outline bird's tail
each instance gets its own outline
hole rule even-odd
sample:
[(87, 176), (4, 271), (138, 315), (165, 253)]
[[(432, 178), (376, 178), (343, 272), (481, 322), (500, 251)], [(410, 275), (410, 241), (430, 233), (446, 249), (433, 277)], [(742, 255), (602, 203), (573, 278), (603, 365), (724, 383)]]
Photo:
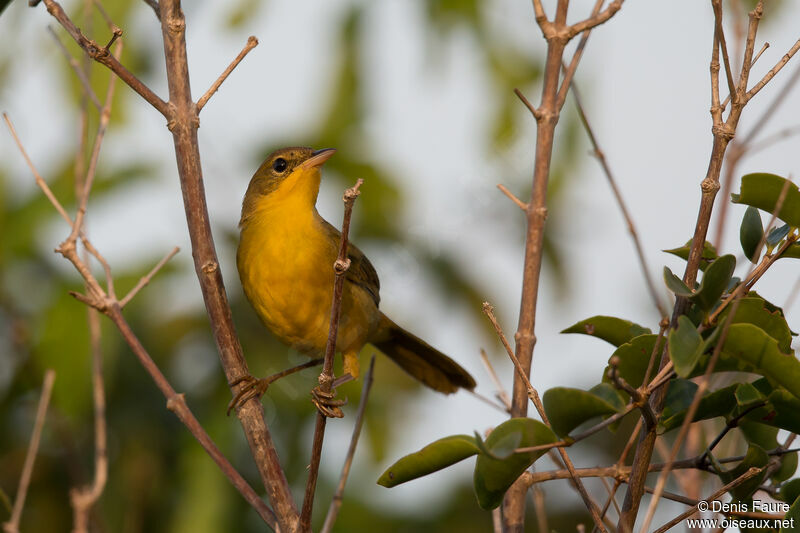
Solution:
[(460, 365), (425, 342), (397, 325), (381, 313), (381, 320), (377, 334), (372, 337), (371, 343), (413, 377), (435, 390), (447, 394), (452, 393), (461, 388), (472, 390), (476, 385), (474, 378)]

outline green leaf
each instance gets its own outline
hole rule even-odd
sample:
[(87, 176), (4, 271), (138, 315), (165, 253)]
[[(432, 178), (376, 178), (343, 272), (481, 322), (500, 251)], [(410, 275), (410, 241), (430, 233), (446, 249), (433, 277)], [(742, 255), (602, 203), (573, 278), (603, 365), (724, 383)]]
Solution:
[(762, 238), (764, 232), (761, 218), (758, 209), (752, 206), (748, 206), (743, 217), (740, 229), (740, 242), (745, 255), (750, 261), (756, 263), (758, 258), (755, 255)]
[(651, 333), (651, 330), (630, 321), (614, 317), (597, 315), (581, 321), (561, 331), (561, 333), (575, 333), (584, 334), (596, 337), (606, 341), (617, 347), (642, 334)]
[(800, 399), (800, 362), (795, 357), (793, 352), (785, 353), (780, 350), (776, 340), (771, 337), (762, 329), (752, 324), (742, 323), (729, 326), (727, 338), (722, 353), (723, 357), (733, 357), (750, 365), (757, 372), (782, 386), (796, 397)]
[(744, 410), (749, 408), (756, 404), (766, 402), (766, 397), (750, 383), (742, 383), (737, 386), (735, 393), (736, 402), (740, 409)]
[(779, 259), (786, 258), (793, 258), (797, 259), (800, 258), (800, 244), (796, 243), (792, 243), (780, 256)]
[[(778, 342), (779, 349), (785, 353), (789, 353), (792, 339), (792, 335), (782, 310), (774, 306), (757, 295), (751, 293), (747, 296), (739, 299), (739, 303), (735, 314), (731, 321), (732, 324), (747, 323), (757, 326)], [(716, 323), (724, 324), (730, 312), (732, 306), (728, 306), (721, 314)]]
[[(694, 421), (705, 420), (728, 415), (736, 406), (735, 391), (738, 385), (732, 385), (707, 394), (701, 399), (697, 410), (693, 418)], [(680, 426), (685, 417), (688, 404), (683, 407), (668, 412), (665, 410), (659, 422), (659, 431), (662, 433), (669, 431)]]
[[(776, 206), (787, 180), (777, 175), (766, 173), (753, 173), (742, 177), (740, 194), (732, 194), (732, 202), (753, 206), (771, 214), (775, 212)], [(783, 203), (780, 210), (777, 214), (779, 218), (794, 227), (800, 226), (800, 192), (795, 184), (789, 183)]]
[[(784, 484), (781, 488), (778, 494), (779, 499), (785, 502), (790, 503), (795, 502), (800, 494), (800, 478), (796, 478)], [(800, 519), (798, 519), (797, 523), (800, 523)]]
[(664, 419), (669, 419), (675, 414), (681, 412), (685, 413), (691, 403), (698, 388), (694, 382), (684, 379), (677, 378), (670, 381), (668, 385), (662, 417)]
[(715, 260), (706, 270), (699, 288), (690, 298), (698, 306), (705, 311), (709, 310), (717, 303), (727, 287), (731, 278), (736, 265), (735, 259), (733, 255), (724, 255)]
[(402, 457), (387, 469), (378, 480), (377, 483), (385, 487), (390, 488), (410, 480), (424, 476), (447, 467), (480, 452), (474, 438), (468, 435), (454, 435), (435, 441), (416, 452)]
[[(634, 338), (631, 341), (621, 345), (615, 350), (611, 357), (617, 356), (619, 360), (618, 369), (621, 377), (634, 387), (638, 387), (643, 381), (646, 370), (658, 336), (654, 334), (645, 334)], [(603, 382), (609, 383), (608, 372), (611, 366), (606, 366), (603, 375)]]
[(678, 327), (670, 331), (668, 337), (668, 351), (676, 372), (680, 376), (684, 378), (689, 377), (703, 352), (705, 347), (702, 337), (690, 319), (684, 315), (678, 317)]
[(542, 400), (553, 430), (558, 436), (566, 436), (571, 431), (583, 423), (596, 417), (618, 413), (617, 405), (611, 404), (605, 399), (591, 392), (573, 388), (561, 387), (556, 387), (545, 391)]
[(693, 295), (693, 293), (687, 285), (666, 266), (664, 268), (664, 280), (667, 288), (678, 296), (689, 297)]
[[(502, 501), (504, 494), (513, 483), (533, 462), (547, 452), (543, 449), (538, 451), (523, 453), (517, 453), (504, 460), (497, 460), (483, 454), (479, 454), (476, 462), (474, 474), (474, 488), (480, 507), (487, 510), (497, 508)], [(557, 441), (555, 434), (546, 426), (540, 422), (529, 418), (512, 418), (494, 429), (486, 439), (486, 445), (491, 449), (499, 442), (503, 441), (509, 434), (520, 433), (522, 437), (519, 447), (532, 447)]]
[[(767, 453), (758, 445), (750, 444), (744, 459), (740, 463), (730, 470), (725, 470), (722, 466), (717, 463), (715, 465), (719, 472), (719, 476), (723, 483), (728, 484), (746, 472), (752, 467), (760, 468), (766, 466), (769, 460)], [(731, 493), (736, 501), (743, 501), (748, 500), (758, 488), (766, 476), (766, 471), (764, 471), (734, 488)]]
[(503, 460), (507, 458), (514, 453), (514, 450), (518, 448), (522, 438), (521, 432), (514, 432), (508, 433), (490, 447), (489, 447), (476, 430), (475, 435), (475, 440), (481, 454), (484, 454), (492, 459)]
[[(701, 255), (700, 270), (703, 271), (707, 268), (707, 266), (717, 259), (717, 253), (714, 247), (706, 241), (704, 244), (703, 250)], [(690, 252), (692, 240), (691, 239), (683, 246), (678, 248), (663, 250), (665, 252), (679, 257), (687, 261)]]
[(800, 525), (800, 498), (795, 498), (788, 511), (785, 515), (782, 521), (782, 526), (778, 533), (790, 533), (796, 531), (798, 523)]

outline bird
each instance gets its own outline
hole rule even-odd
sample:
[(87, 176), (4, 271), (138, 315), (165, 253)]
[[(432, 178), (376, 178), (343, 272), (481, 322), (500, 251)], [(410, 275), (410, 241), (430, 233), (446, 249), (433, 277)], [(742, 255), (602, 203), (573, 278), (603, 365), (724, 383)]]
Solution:
[[(321, 166), (335, 153), (335, 149), (312, 150), (306, 147), (287, 147), (272, 152), (256, 171), (249, 183), (243, 201), (239, 226), (240, 236), (236, 257), (238, 271), (245, 296), (264, 325), (282, 342), (311, 357), (322, 357), (328, 337), (335, 274), (333, 267), (338, 255), (341, 233), (318, 213), (316, 206), (321, 180)], [(380, 311), (380, 282), (377, 272), (365, 254), (356, 245), (348, 244), (349, 267), (345, 275), (336, 350), (343, 358), (343, 374), (354, 379), (359, 375), (358, 354), (367, 343), (387, 356), (414, 378), (436, 391), (449, 394), (461, 388), (472, 391), (476, 385), (474, 378), (455, 361), (395, 323)], [(271, 378), (255, 379), (248, 375), (249, 384), (239, 392), (244, 400), (263, 395)], [(317, 397), (314, 402), (326, 416), (341, 416), (340, 400), (319, 403)]]

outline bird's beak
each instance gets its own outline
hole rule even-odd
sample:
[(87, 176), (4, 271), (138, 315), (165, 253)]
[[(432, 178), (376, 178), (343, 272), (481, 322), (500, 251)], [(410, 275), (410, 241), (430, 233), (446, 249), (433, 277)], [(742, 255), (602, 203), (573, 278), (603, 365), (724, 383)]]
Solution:
[(301, 168), (306, 169), (315, 168), (320, 166), (326, 162), (337, 150), (330, 148), (326, 149), (318, 150), (313, 152), (311, 157), (299, 165)]

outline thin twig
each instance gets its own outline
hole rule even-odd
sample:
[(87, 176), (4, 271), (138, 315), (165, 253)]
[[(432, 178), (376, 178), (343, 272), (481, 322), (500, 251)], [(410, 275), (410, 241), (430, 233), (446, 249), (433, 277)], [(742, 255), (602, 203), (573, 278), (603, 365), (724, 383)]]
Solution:
[(321, 532), (324, 533), (330, 533), (336, 520), (340, 508), (342, 504), (344, 491), (351, 467), (364, 420), (367, 403), (372, 385), (375, 359), (375, 355), (373, 355), (370, 360), (369, 368), (364, 378), (360, 403), (357, 413), (351, 441), (336, 490), (332, 498)]
[(514, 88), (514, 92), (517, 96), (528, 109), (531, 113), (535, 119), (539, 120), (541, 117), (541, 112), (534, 107), (533, 105), (518, 88)]
[(250, 36), (245, 46), (237, 56), (229, 65), (211, 86), (201, 98), (197, 101), (196, 108), (197, 113), (199, 113), (208, 101), (237, 66), (252, 49), (258, 45), (258, 39), (254, 36)]
[[(338, 256), (333, 266), (335, 274), (329, 331), (326, 347), (323, 370), (319, 377), (320, 389), (326, 393), (330, 392), (333, 382), (333, 366), (343, 293), (344, 278), (350, 262), (347, 256), (349, 230), (353, 207), (363, 180), (359, 178), (354, 186), (346, 190), (343, 197), (344, 205), (344, 211), (340, 243)], [(314, 497), (320, 462), (325, 429), (327, 418), (321, 411), (317, 415), (308, 476), (300, 519), (300, 531), (310, 531)]]
[(136, 284), (119, 302), (120, 307), (124, 308), (137, 293), (147, 285), (163, 266), (175, 255), (180, 251), (180, 248), (176, 246), (166, 255), (144, 276)]
[[(78, 270), (89, 288), (90, 297), (75, 295), (79, 300), (105, 313), (113, 321), (148, 373), (167, 399), (167, 408), (173, 411), (216, 463), (234, 486), (258, 513), (267, 524), (276, 530), (277, 524), (275, 515), (244, 479), (227, 460), (219, 450), (189, 409), (182, 394), (176, 393), (128, 325), (121, 313), (119, 302), (104, 292), (98, 281), (94, 277), (85, 262), (80, 259), (75, 244), (77, 236), (72, 233), (57, 250)], [(76, 226), (60, 205), (43, 179), (39, 176), (14, 132), (13, 126), (7, 116), (3, 115), (22, 153), (28, 161), (37, 183), (51, 202), (73, 228)], [(91, 246), (88, 239), (83, 238), (84, 245)]]
[[(494, 314), (492, 306), (488, 302), (484, 302), (483, 307), (483, 311), (487, 316), (492, 324), (513, 363), (518, 374), (527, 388), (528, 396), (545, 424), (549, 427), (551, 426), (538, 393), (531, 383), (523, 368), (507, 340)], [(576, 489), (579, 493), (590, 512), (594, 520), (596, 525), (601, 532), (607, 531), (600, 516), (599, 509), (588, 493), (577, 475), (573, 475), (572, 480)], [(569, 472), (574, 473), (575, 469), (566, 451), (562, 447), (558, 447), (557, 450)]]
[(51, 26), (48, 24), (47, 29), (50, 34), (57, 44), (59, 49), (64, 56), (70, 66), (76, 74), (82, 86), (83, 90), (98, 111), (102, 110), (102, 105), (91, 86), (85, 71), (81, 67), (80, 62), (71, 55)]
[[(758, 468), (752, 467), (740, 476), (723, 486), (703, 501), (714, 501), (726, 493), (750, 479), (760, 474), (764, 469), (764, 467)], [(693, 515), (697, 510), (697, 505), (694, 505), (688, 510), (674, 518), (653, 532), (654, 533), (663, 533), (687, 518)]]
[(92, 359), (92, 387), (93, 395), (95, 436), (94, 463), (94, 475), (92, 483), (85, 487), (75, 487), (70, 492), (70, 499), (73, 510), (73, 533), (87, 533), (89, 529), (89, 513), (92, 507), (102, 495), (107, 481), (108, 469), (106, 415), (106, 408), (103, 373), (103, 357), (101, 345), (101, 338), (100, 315), (94, 308), (87, 308), (88, 321)]
[(68, 17), (59, 3), (54, 0), (43, 0), (49, 13), (61, 24), (84, 51), (94, 60), (106, 66), (164, 116), (170, 119), (172, 112), (169, 104), (159, 97), (148, 87), (129, 71), (106, 49), (84, 35)]
[(497, 390), (496, 395), (504, 405), (507, 411), (511, 411), (511, 401), (492, 365), (487, 354), (482, 347), (480, 350), (481, 359), (489, 375)]
[(2, 525), (5, 533), (19, 533), (19, 525), (38, 449), (55, 378), (54, 370), (48, 369), (45, 374), (31, 437), (23, 465), (10, 519)]
[(524, 211), (528, 209), (528, 204), (522, 201), (518, 198), (509, 190), (502, 184), (498, 184), (497, 188), (507, 196), (513, 202), (521, 209)]
[(660, 316), (665, 317), (667, 313), (664, 307), (651, 274), (637, 230), (630, 213), (604, 154), (599, 145), (585, 113), (577, 86), (573, 83), (571, 87), (572, 93), (581, 121), (584, 126), (593, 148), (593, 153), (600, 164), (626, 223), (628, 231), (632, 239), (643, 276), (652, 300)]

